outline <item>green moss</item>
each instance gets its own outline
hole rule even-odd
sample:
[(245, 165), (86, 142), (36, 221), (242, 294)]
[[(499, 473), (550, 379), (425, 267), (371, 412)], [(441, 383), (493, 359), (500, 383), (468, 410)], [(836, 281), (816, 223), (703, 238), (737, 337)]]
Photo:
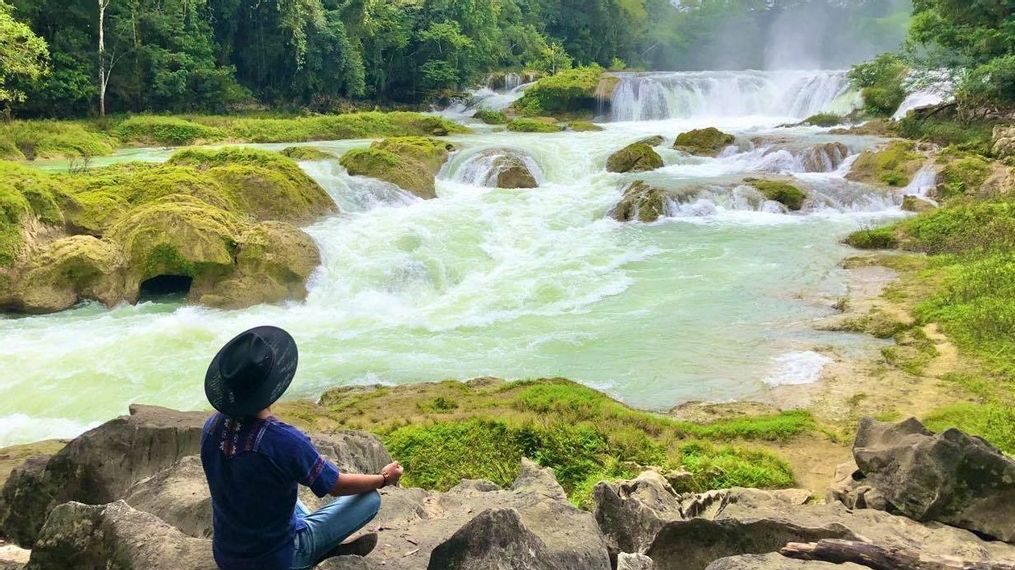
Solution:
[(937, 189), (939, 197), (946, 200), (958, 196), (976, 193), (988, 178), (992, 171), (991, 163), (980, 156), (972, 155), (960, 155), (960, 157), (950, 160), (944, 158), (945, 164), (939, 174), (939, 183)]
[(797, 211), (801, 210), (807, 197), (806, 193), (788, 182), (771, 180), (745, 179), (745, 183), (755, 188), (764, 195), (766, 199), (778, 202), (784, 205), (791, 211)]
[(113, 138), (81, 122), (40, 121), (15, 121), (6, 125), (0, 125), (0, 153), (14, 159), (28, 158), (29, 160), (103, 156), (112, 154), (117, 144)]
[(50, 225), (61, 225), (64, 220), (57, 199), (58, 186), (53, 177), (34, 169), (10, 163), (0, 162), (0, 267), (9, 267), (21, 253), (24, 245), (23, 224), (33, 218)]
[(867, 334), (883, 339), (890, 339), (909, 329), (912, 325), (911, 323), (903, 322), (892, 316), (880, 311), (873, 311), (866, 315), (845, 321), (841, 326), (842, 330)]
[(345, 154), (340, 162), (353, 176), (366, 176), (387, 181), (426, 199), (436, 198), (434, 179), (448, 156), (448, 145), (440, 141), (423, 137), (398, 137), (373, 143), (368, 149), (355, 149)]
[(508, 124), (510, 120), (505, 113), (496, 111), (481, 109), (476, 112), (473, 117), (489, 125), (503, 125)]
[(839, 115), (831, 113), (820, 113), (811, 116), (804, 120), (802, 124), (811, 126), (827, 128), (836, 126), (843, 123), (843, 117)]
[(116, 129), (117, 137), (123, 142), (147, 145), (181, 146), (219, 141), (226, 137), (226, 133), (222, 130), (175, 117), (149, 116), (137, 116), (126, 120), (118, 125)]
[(310, 161), (333, 160), (338, 158), (335, 155), (312, 147), (298, 146), (292, 146), (282, 150), (279, 154), (296, 161)]
[(383, 113), (379, 112), (369, 112), (327, 116), (278, 119), (238, 119), (221, 121), (232, 139), (256, 143), (301, 142), (406, 136), (438, 136), (470, 132), (466, 127), (437, 116), (406, 112)]
[(542, 78), (525, 90), (523, 97), (515, 103), (515, 108), (527, 115), (534, 115), (582, 112), (593, 112), (597, 105), (596, 93), (603, 75), (603, 69), (596, 65), (563, 71), (555, 75)]
[(845, 241), (846, 244), (858, 249), (869, 250), (876, 250), (895, 249), (899, 244), (893, 227), (882, 227), (884, 228), (865, 229), (857, 231), (849, 235)]
[(562, 127), (554, 122), (544, 119), (519, 118), (511, 121), (507, 126), (508, 130), (513, 132), (534, 133), (552, 133), (561, 131)]
[(883, 149), (875, 151), (864, 151), (854, 163), (848, 176), (850, 180), (872, 184), (877, 184), (895, 187), (903, 187), (909, 184), (916, 173), (924, 165), (924, 157), (915, 151), (915, 146), (912, 142), (904, 141), (895, 141)]
[(571, 121), (568, 125), (567, 129), (576, 132), (598, 132), (603, 130), (603, 128), (590, 121)]
[(714, 157), (719, 155), (724, 149), (735, 143), (735, 137), (712, 127), (694, 130), (677, 135), (673, 148), (693, 155)]
[(635, 143), (615, 153), (608, 158), (606, 167), (607, 171), (619, 173), (640, 172), (655, 170), (664, 166), (663, 158), (650, 146), (643, 143)]
[(1004, 251), (1015, 247), (1015, 202), (1008, 199), (958, 204), (930, 211), (896, 225), (901, 245), (904, 249), (929, 253), (956, 253)]
[(989, 156), (991, 149), (993, 123), (985, 121), (964, 121), (955, 117), (937, 116), (926, 118), (917, 118), (911, 115), (901, 120), (895, 125), (894, 129), (898, 135), (909, 139), (933, 142), (942, 146), (953, 146), (961, 150)]

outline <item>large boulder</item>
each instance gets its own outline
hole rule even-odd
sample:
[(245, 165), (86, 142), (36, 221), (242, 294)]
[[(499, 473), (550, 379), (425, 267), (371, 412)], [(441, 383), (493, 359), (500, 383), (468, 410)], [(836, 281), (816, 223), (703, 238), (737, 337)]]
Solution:
[(840, 142), (831, 142), (816, 145), (807, 149), (803, 155), (803, 165), (806, 172), (832, 172), (838, 169), (850, 155), (850, 150), (846, 145)]
[(80, 436), (43, 463), (37, 460), (14, 471), (3, 488), (0, 526), (6, 535), (22, 546), (32, 546), (49, 512), (58, 505), (70, 501), (97, 504), (109, 503), (125, 496), (132, 485), (171, 466), (184, 457), (198, 453), (202, 428), (207, 415), (203, 413), (188, 413), (147, 406), (131, 406), (130, 414), (110, 421)]
[(89, 236), (73, 236), (51, 242), (32, 257), (13, 290), (13, 298), (6, 303), (25, 313), (49, 313), (67, 309), (84, 300), (96, 300), (110, 307), (125, 299), (127, 263), (122, 249), (116, 244)]
[(907, 195), (903, 197), (902, 210), (915, 213), (921, 213), (931, 211), (937, 209), (938, 205), (934, 202), (921, 196), (911, 195)]
[(64, 570), (71, 567), (77, 570), (121, 570), (134, 569), (157, 570), (216, 570), (210, 540), (187, 537), (153, 515), (135, 510), (120, 500), (109, 505), (88, 505), (75, 502), (66, 503), (54, 508), (38, 537), (26, 570)]
[(879, 491), (890, 505), (899, 512), (918, 521), (936, 521), (970, 530), (1008, 542), (1015, 542), (1015, 462), (980, 438), (972, 437), (952, 428), (936, 436), (914, 418), (895, 424), (878, 422), (868, 417), (861, 421), (853, 453), (864, 482)]
[(748, 178), (743, 181), (757, 190), (768, 200), (780, 203), (791, 211), (800, 211), (803, 207), (807, 198), (807, 193), (788, 181), (782, 180), (765, 180), (753, 178)]
[(511, 189), (528, 189), (538, 187), (539, 183), (536, 173), (539, 169), (538, 165), (534, 159), (526, 153), (513, 149), (500, 148), (485, 150), (468, 158), (462, 165), (460, 175), (465, 182), (484, 187)]
[(607, 162), (607, 171), (618, 173), (643, 172), (654, 170), (663, 167), (664, 163), (660, 155), (649, 145), (642, 143), (635, 143), (611, 155)]
[(634, 480), (609, 483), (601, 481), (594, 490), (595, 518), (608, 540), (614, 552), (638, 553), (645, 552), (652, 544), (660, 530), (669, 522), (686, 519), (680, 503), (680, 499), (666, 480), (657, 472), (647, 471)]
[(999, 125), (994, 127), (992, 141), (992, 153), (995, 158), (1002, 159), (1015, 157), (1015, 125), (1009, 125), (1005, 126)]
[(424, 137), (398, 137), (372, 143), (368, 149), (355, 149), (346, 153), (341, 159), (341, 163), (351, 175), (371, 177), (389, 182), (424, 199), (436, 199), (435, 179), (454, 147), (447, 143)]
[(698, 129), (683, 133), (677, 136), (673, 148), (695, 156), (717, 157), (729, 146), (735, 143), (735, 136), (725, 133), (713, 127), (704, 129)]
[(515, 156), (505, 156), (497, 159), (494, 164), (494, 168), (496, 173), (496, 187), (508, 189), (522, 189), (535, 188), (538, 186), (538, 182), (533, 174), (523, 160)]
[(642, 181), (635, 181), (626, 187), (620, 202), (607, 214), (614, 219), (622, 222), (635, 221), (646, 223), (654, 222), (667, 215), (669, 203), (671, 199), (669, 193), (662, 189), (649, 185)]
[(193, 283), (190, 293), (190, 299), (207, 306), (226, 308), (241, 308), (263, 303), (277, 303), (291, 299), (304, 300), (308, 293), (306, 285), (313, 273), (321, 262), (320, 253), (316, 244), (311, 237), (298, 228), (283, 222), (263, 222), (240, 233), (235, 245), (234, 270), (225, 277), (213, 272), (204, 273)]

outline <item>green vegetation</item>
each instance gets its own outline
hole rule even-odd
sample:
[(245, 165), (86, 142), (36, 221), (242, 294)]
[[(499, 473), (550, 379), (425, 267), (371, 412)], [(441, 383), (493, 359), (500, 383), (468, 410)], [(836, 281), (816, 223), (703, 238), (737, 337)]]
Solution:
[(804, 120), (801, 124), (818, 127), (833, 127), (842, 124), (844, 120), (842, 116), (832, 113), (818, 113), (820, 114), (813, 115)]
[(895, 141), (883, 149), (874, 151), (864, 151), (854, 164), (848, 176), (851, 180), (873, 184), (879, 184), (894, 187), (905, 187), (910, 183), (912, 178), (924, 164), (924, 157), (915, 151), (915, 144), (908, 141)]
[(36, 35), (28, 25), (15, 20), (13, 7), (3, 0), (0, 0), (0, 106), (8, 110), (11, 103), (23, 102), (27, 94), (18, 85), (27, 82), (38, 81), (48, 72), (49, 53), (46, 41)]
[(158, 145), (171, 146), (183, 146), (196, 144), (200, 141), (209, 142), (219, 141), (225, 138), (225, 133), (220, 129), (210, 127), (179, 118), (171, 117), (140, 116), (128, 119), (117, 126), (116, 135), (123, 143), (135, 143), (148, 146)]
[(702, 424), (681, 421), (665, 416), (631, 409), (601, 393), (566, 380), (554, 379), (508, 383), (488, 380), (473, 384), (449, 382), (370, 390), (340, 389), (326, 393), (318, 406), (307, 402), (283, 404), (280, 413), (289, 420), (313, 429), (345, 428), (370, 430), (381, 435), (392, 454), (406, 465), (406, 484), (445, 490), (465, 479), (485, 479), (508, 486), (517, 475), (521, 457), (528, 457), (553, 470), (575, 504), (587, 506), (596, 482), (633, 477), (648, 465), (670, 470), (683, 467), (692, 473), (687, 492), (738, 485), (774, 488), (792, 486), (794, 477), (785, 462), (754, 444), (760, 442), (784, 442), (814, 431), (814, 421), (806, 412), (789, 412), (768, 416), (739, 418)]
[(407, 136), (441, 136), (468, 132), (467, 128), (440, 117), (411, 112), (367, 112), (323, 116), (275, 118), (210, 116), (193, 116), (186, 118), (151, 116), (139, 116), (128, 118), (118, 123), (114, 120), (110, 129), (103, 131), (86, 122), (42, 121), (15, 121), (7, 125), (0, 124), (0, 158), (13, 160), (43, 158), (91, 157), (109, 155), (119, 146), (128, 144), (178, 146), (226, 141), (249, 143), (310, 142), (316, 141)]
[(8, 163), (0, 162), (0, 269), (13, 265), (23, 251), (24, 245), (24, 226), (31, 218), (37, 218), (48, 224), (58, 224), (64, 222), (57, 200), (57, 190), (58, 186), (52, 178), (36, 170)]
[(854, 87), (861, 90), (864, 101), (866, 112), (873, 116), (890, 117), (896, 112), (906, 97), (906, 89), (904, 83), (909, 73), (909, 69), (899, 56), (892, 54), (883, 54), (872, 61), (854, 66), (849, 73), (849, 77)]
[(548, 114), (594, 112), (597, 104), (596, 94), (603, 76), (603, 69), (597, 65), (572, 69), (541, 79), (527, 89), (523, 97), (515, 103), (515, 108), (524, 114), (531, 116)]
[(938, 198), (945, 200), (959, 196), (976, 193), (986, 181), (992, 170), (990, 162), (982, 157), (974, 155), (953, 155), (947, 157), (943, 156), (938, 161), (946, 163), (939, 173)]
[(674, 145), (675, 149), (694, 155), (716, 157), (727, 147), (735, 143), (735, 136), (723, 132), (713, 127), (708, 128), (694, 130), (677, 135)]
[(952, 146), (959, 150), (976, 153), (986, 156), (990, 154), (993, 127), (992, 123), (981, 121), (965, 121), (953, 116), (936, 116), (929, 118), (919, 118), (911, 115), (897, 122), (893, 129), (897, 135), (913, 140), (929, 141), (945, 147)]
[(311, 147), (301, 146), (292, 146), (281, 150), (280, 154), (296, 161), (309, 161), (330, 160), (338, 158), (333, 154)]
[(449, 145), (434, 139), (422, 137), (399, 137), (376, 142), (365, 149), (355, 149), (348, 152), (341, 158), (341, 164), (353, 176), (365, 176), (387, 181), (413, 193), (424, 199), (436, 198), (435, 177), (448, 157)]
[(807, 198), (807, 193), (788, 182), (773, 180), (745, 179), (744, 182), (755, 188), (764, 195), (766, 199), (778, 202), (784, 205), (791, 211), (798, 211), (802, 209), (804, 202)]
[(860, 230), (851, 234), (846, 240), (847, 244), (858, 249), (870, 250), (889, 249), (895, 249), (898, 245), (898, 239), (896, 238), (894, 228), (890, 227), (874, 228)]
[(511, 121), (507, 126), (508, 130), (513, 132), (534, 133), (549, 133), (560, 132), (561, 128), (556, 122), (551, 119), (543, 118), (520, 118)]
[(474, 117), (483, 122), (490, 125), (503, 125), (508, 124), (510, 120), (505, 113), (496, 111), (484, 110), (481, 109), (475, 113)]

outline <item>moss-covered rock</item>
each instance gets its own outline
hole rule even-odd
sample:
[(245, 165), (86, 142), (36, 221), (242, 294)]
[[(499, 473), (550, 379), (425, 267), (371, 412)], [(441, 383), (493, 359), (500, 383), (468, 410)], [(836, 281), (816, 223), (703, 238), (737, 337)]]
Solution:
[(482, 109), (477, 111), (473, 117), (489, 125), (505, 125), (511, 121), (506, 114), (502, 112)]
[(446, 143), (434, 139), (419, 137), (401, 137), (376, 142), (366, 149), (355, 149), (342, 156), (341, 163), (351, 175), (375, 178), (389, 182), (424, 199), (436, 199), (435, 182), (436, 176), (454, 148)]
[(331, 197), (291, 159), (268, 151), (243, 148), (227, 148), (218, 150), (188, 150), (177, 153), (169, 160), (170, 165), (191, 167), (204, 172), (210, 180), (221, 185), (226, 195), (234, 201), (242, 214), (248, 215), (259, 221), (273, 220), (294, 223), (308, 223), (339, 210)]
[(603, 128), (590, 121), (573, 121), (567, 124), (567, 129), (574, 132), (598, 132), (603, 130)]
[(220, 141), (226, 137), (226, 133), (220, 129), (200, 124), (176, 117), (150, 116), (137, 116), (126, 120), (118, 125), (116, 129), (117, 136), (121, 141), (143, 145), (182, 146)]
[(597, 108), (597, 91), (604, 73), (603, 69), (597, 65), (592, 65), (563, 71), (555, 75), (542, 78), (525, 90), (523, 97), (513, 105), (516, 109), (527, 115), (586, 112), (591, 113)]
[(804, 120), (801, 125), (827, 128), (842, 124), (843, 122), (843, 117), (839, 115), (831, 113), (820, 113), (811, 116)]
[(264, 222), (243, 231), (238, 237), (235, 248), (236, 269), (228, 276), (219, 280), (213, 273), (195, 281), (191, 291), (191, 298), (203, 305), (229, 309), (246, 307), (263, 303), (277, 303), (289, 300), (304, 300), (307, 294), (306, 284), (312, 274), (320, 264), (320, 253), (315, 243), (306, 233), (291, 225), (280, 222)]
[(138, 292), (143, 281), (159, 276), (183, 276), (206, 280), (210, 275), (224, 275), (232, 271), (237, 244), (236, 240), (243, 223), (233, 214), (188, 195), (172, 195), (137, 207), (116, 222), (109, 232), (109, 238), (123, 246), (130, 268), (127, 286), (128, 291)]
[(661, 157), (652, 147), (642, 143), (635, 143), (611, 155), (607, 162), (607, 171), (621, 173), (650, 171), (663, 167), (664, 163)]
[(96, 300), (110, 307), (125, 299), (127, 262), (122, 250), (117, 244), (88, 236), (73, 236), (52, 242), (35, 255), (17, 284), (15, 298), (6, 303), (19, 312), (34, 313), (48, 313), (68, 309), (83, 300)]
[(682, 133), (677, 137), (673, 148), (697, 156), (716, 157), (727, 147), (735, 142), (735, 136), (723, 132), (713, 127), (705, 128)]
[(28, 226), (34, 224), (53, 226), (63, 226), (64, 218), (58, 204), (57, 184), (53, 177), (34, 169), (10, 163), (0, 163), (0, 269), (11, 267), (24, 254), (27, 240), (31, 238)]
[(947, 153), (938, 158), (938, 162), (943, 164), (938, 176), (936, 192), (938, 198), (944, 200), (960, 196), (978, 194), (984, 184), (991, 175), (993, 170), (991, 162), (978, 155), (963, 153)]
[(925, 161), (924, 156), (915, 151), (915, 144), (908, 141), (896, 141), (879, 150), (872, 150), (864, 151), (854, 163), (850, 172), (846, 177), (850, 180), (869, 184), (896, 187), (905, 187), (911, 182), (913, 177), (921, 168)]
[(647, 137), (636, 142), (641, 144), (645, 144), (649, 146), (654, 147), (662, 145), (665, 141), (664, 137), (660, 135), (654, 135), (656, 136)]
[(544, 117), (542, 118), (521, 118), (513, 120), (507, 125), (507, 129), (512, 132), (535, 133), (549, 133), (560, 132), (563, 128), (554, 119)]
[(749, 178), (743, 181), (758, 190), (766, 199), (781, 203), (788, 209), (792, 211), (798, 211), (802, 209), (807, 196), (806, 192), (788, 182), (779, 180), (765, 180)]
[(642, 181), (635, 181), (625, 188), (621, 201), (607, 214), (612, 218), (622, 222), (637, 221), (650, 224), (667, 215), (667, 207), (670, 200), (669, 194), (665, 190), (651, 186)]
[(803, 163), (804, 167), (807, 172), (832, 172), (839, 168), (850, 154), (850, 150), (843, 143), (837, 142), (830, 142), (821, 144), (815, 145), (806, 150), (803, 157)]
[(883, 228), (869, 229), (860, 230), (848, 236), (844, 243), (858, 249), (869, 250), (881, 250), (894, 249), (899, 246), (899, 241), (896, 230), (892, 227), (887, 227)]
[(335, 155), (312, 147), (298, 146), (291, 146), (280, 151), (280, 154), (295, 161), (310, 161), (333, 160), (339, 158)]
[(494, 168), (496, 172), (496, 185), (499, 188), (510, 189), (528, 189), (538, 187), (538, 182), (533, 174), (525, 163), (519, 156), (513, 155), (505, 155), (497, 158), (494, 162)]
[(901, 208), (905, 211), (916, 213), (921, 213), (933, 210), (938, 208), (938, 205), (927, 199), (913, 195), (908, 195), (904, 197)]

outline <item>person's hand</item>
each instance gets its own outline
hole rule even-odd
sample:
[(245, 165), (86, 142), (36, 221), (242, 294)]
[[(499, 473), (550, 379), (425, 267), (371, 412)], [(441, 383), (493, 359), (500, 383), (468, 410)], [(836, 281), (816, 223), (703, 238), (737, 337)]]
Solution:
[(404, 469), (399, 462), (393, 462), (382, 469), (381, 473), (385, 480), (387, 486), (397, 486), (404, 472)]

